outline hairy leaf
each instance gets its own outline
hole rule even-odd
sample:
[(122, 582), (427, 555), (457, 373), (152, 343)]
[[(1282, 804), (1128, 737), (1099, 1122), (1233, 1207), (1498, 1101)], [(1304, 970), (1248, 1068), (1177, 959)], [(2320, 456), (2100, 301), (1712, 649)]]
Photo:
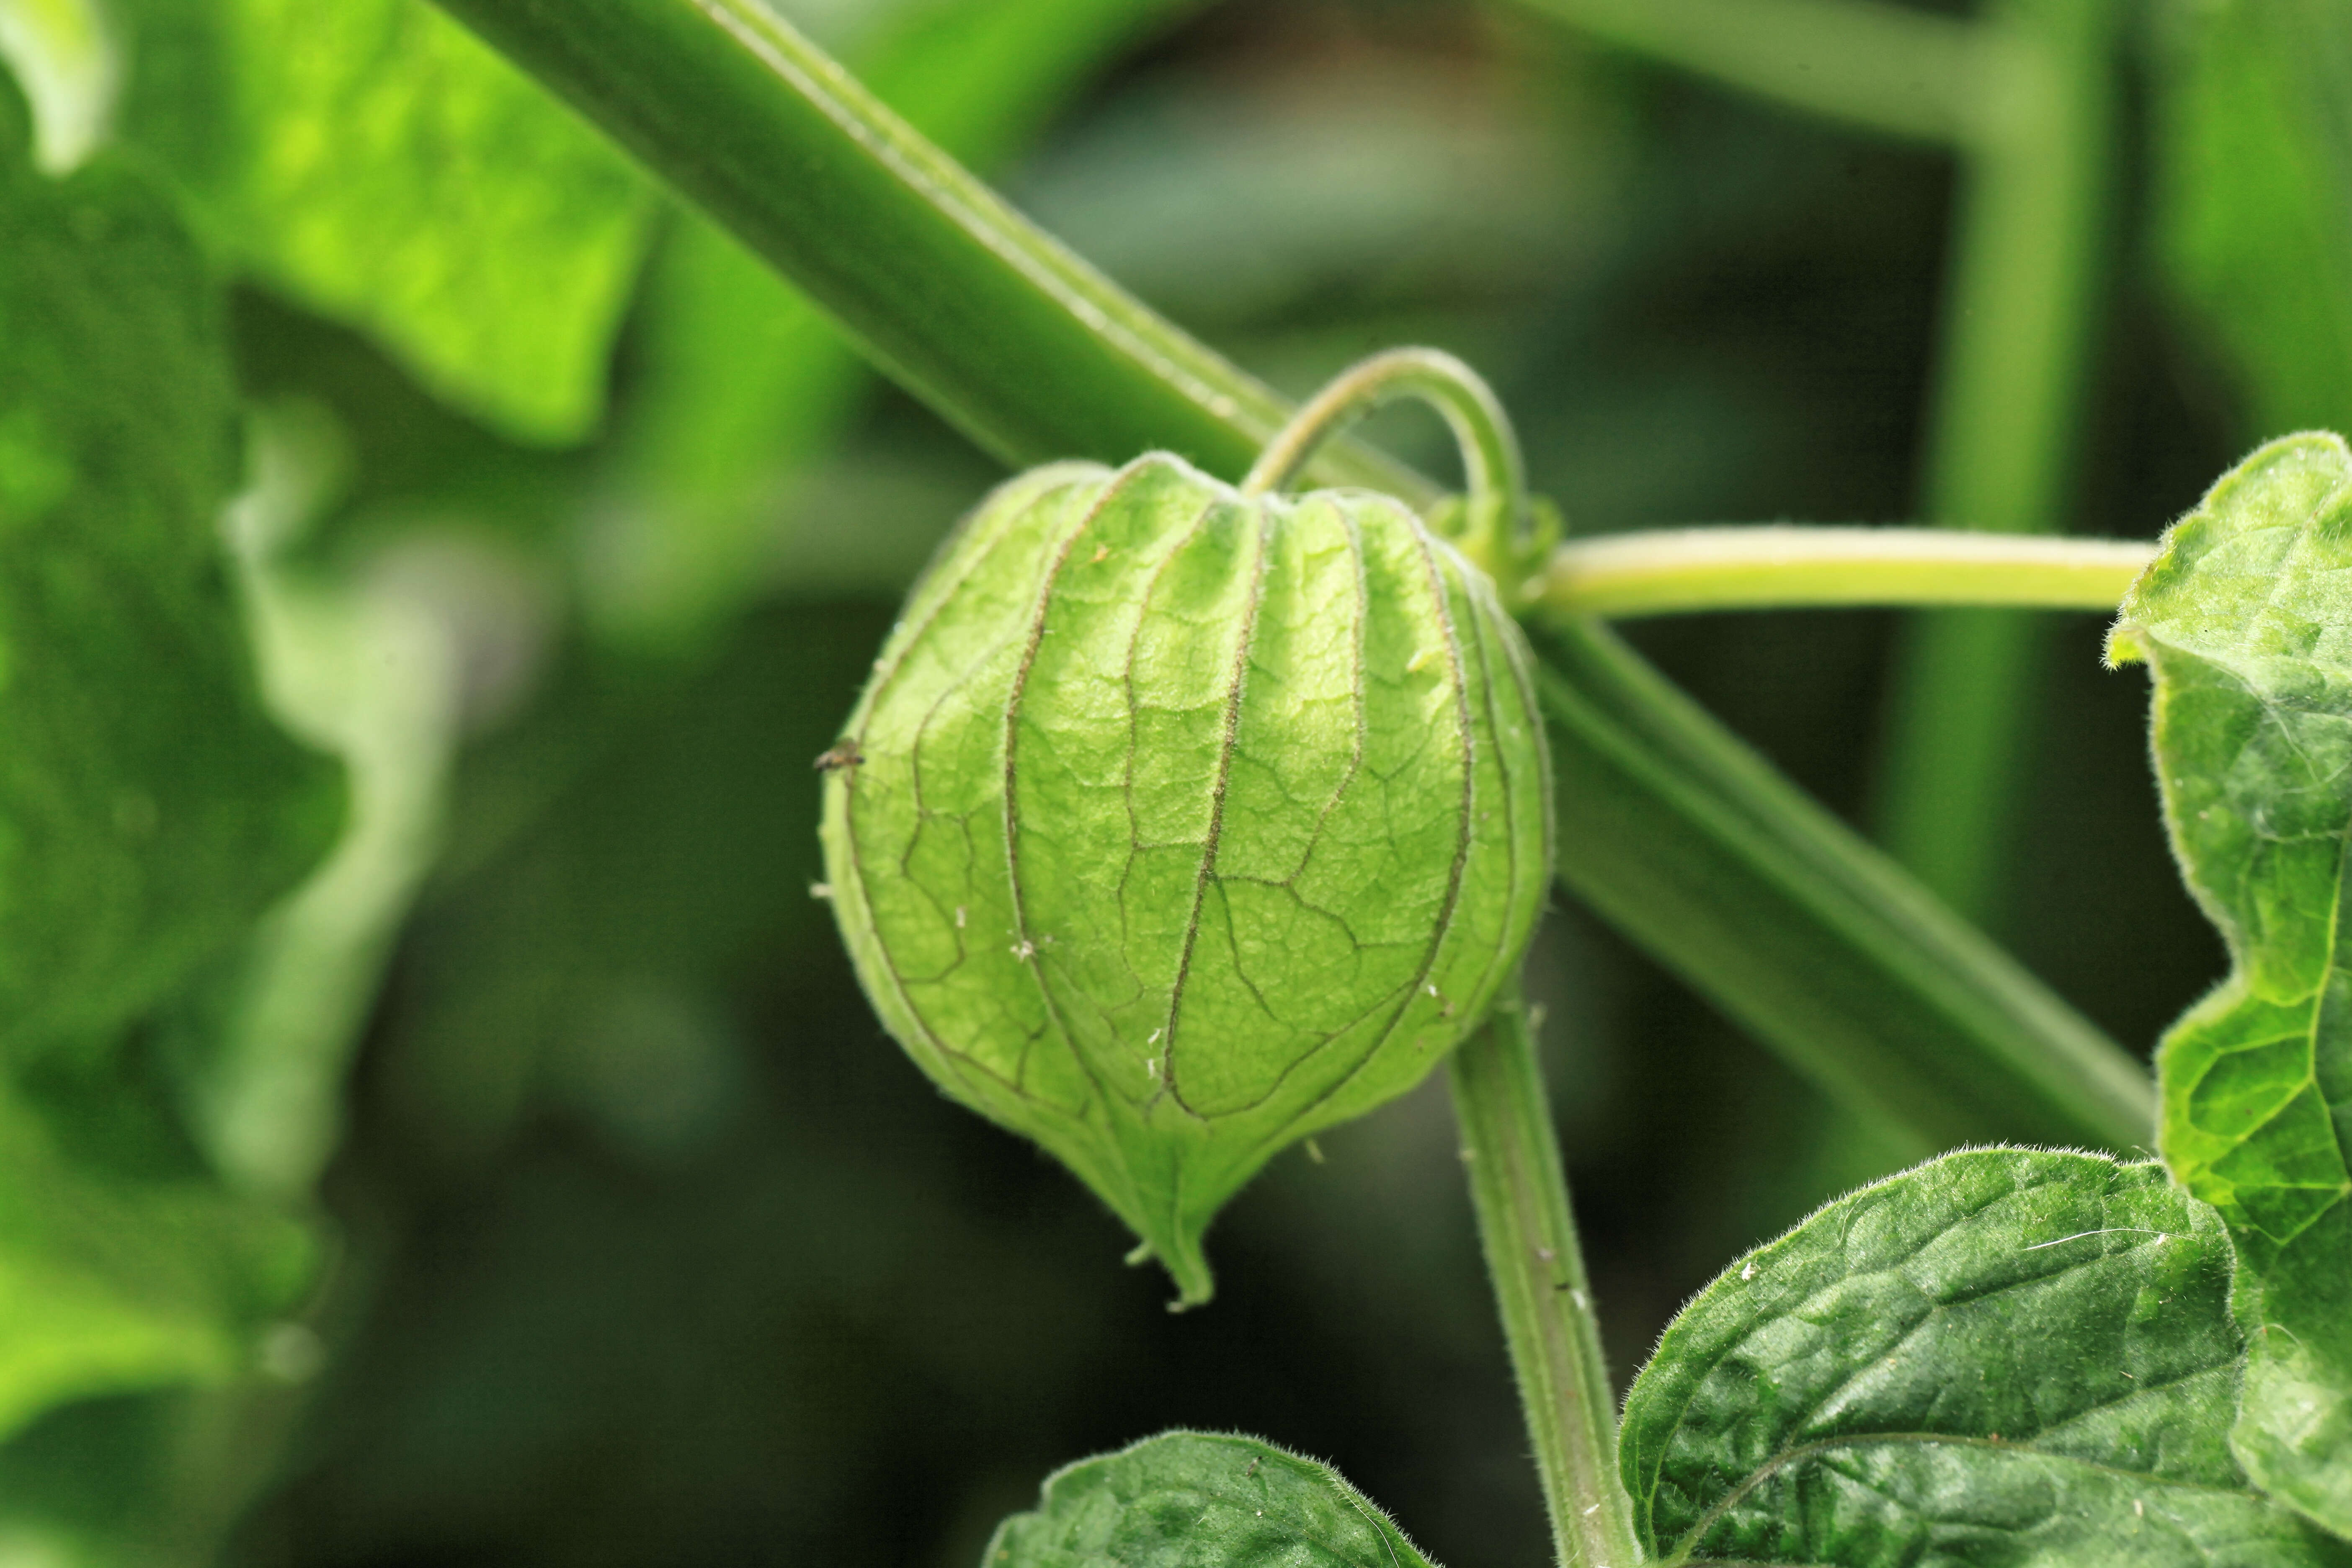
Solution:
[(1077, 1462), (1047, 1480), (1038, 1510), (1006, 1519), (982, 1556), (982, 1568), (1431, 1568), (1428, 1563), (1381, 1511), (1331, 1468), (1255, 1438), (1179, 1431), (1154, 1436), (1120, 1452)]
[(2336, 436), (2303, 435), (2269, 444), (2251, 456), (2168, 533), (2160, 554), (2125, 601), (2110, 658), (2146, 660), (2154, 678), (2153, 743), (2168, 830), (2192, 891), (2228, 942), (2232, 973), (2169, 1032), (2159, 1054), (2163, 1156), (2190, 1190), (2222, 1211), (2239, 1251), (2238, 1310), (2252, 1345), (2236, 1449), (2257, 1481), (2342, 1533), (2352, 1533), (2352, 1170), (2344, 1145), (2352, 1123), (2352, 1032), (2342, 920), (2352, 797), (2352, 454)]
[(2156, 192), (2160, 254), (2174, 293), (2193, 311), (2240, 381), (2248, 414), (2261, 435), (2317, 425), (2352, 426), (2352, 272), (2342, 260), (2352, 241), (2352, 0), (2172, 0), (2157, 10), (2158, 47), (2153, 52), (2158, 163)]
[(166, 205), (140, 181), (103, 162), (58, 184), (27, 170), (13, 103), (0, 100), (0, 1050), (19, 1051), (61, 1035), (100, 1036), (163, 999), (198, 965), (245, 934), (256, 914), (303, 874), (333, 833), (339, 801), (332, 768), (269, 725), (257, 696), (215, 523), (234, 476), (234, 406), (215, 298), (200, 258)]
[(554, 443), (584, 437), (602, 415), (608, 350), (634, 283), (654, 211), (652, 191), (625, 158), (425, 0), (125, 0), (131, 68), (123, 130), (184, 181), (236, 261), (303, 304), (365, 330), (439, 396), (514, 437)]
[(2304, 1564), (2336, 1560), (2309, 1524), (2250, 1490), (2226, 1442), (2244, 1356), (2230, 1311), (2231, 1251), (2218, 1215), (2168, 1184), (2161, 1167), (2072, 1152), (1992, 1149), (1956, 1152), (1838, 1200), (1721, 1275), (1679, 1314), (1628, 1395), (1621, 1460), (1644, 1542), (1664, 1560), (1878, 1565)]

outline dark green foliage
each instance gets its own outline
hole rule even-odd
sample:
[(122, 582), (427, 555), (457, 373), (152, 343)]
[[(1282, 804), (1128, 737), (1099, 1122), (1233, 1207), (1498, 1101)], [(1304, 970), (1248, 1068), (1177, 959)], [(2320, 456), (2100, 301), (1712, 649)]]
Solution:
[[(13, 1436), (53, 1406), (95, 1395), (248, 1384), (261, 1365), (269, 1321), (293, 1309), (314, 1277), (317, 1248), (302, 1226), (214, 1182), (191, 1146), (146, 1018), (231, 954), (331, 840), (342, 803), (337, 770), (265, 718), (218, 529), (236, 470), (238, 428), (219, 296), (197, 248), (149, 181), (108, 160), (57, 182), (26, 167), (16, 100), (0, 92), (0, 1435)], [(0, 1538), (50, 1542), (59, 1489), (11, 1479), (0, 1488)], [(155, 1496), (129, 1465), (101, 1489), (111, 1499)]]
[[(120, 152), (5, 201), (98, 215), (76, 236), (0, 225), (0, 518), (67, 484), (101, 582), (156, 639), (182, 606), (233, 653), (167, 673), (189, 685), (226, 669), (262, 784), (221, 806), (256, 834), (194, 879), (150, 841), (66, 889), (77, 899), (136, 874), (189, 917), (0, 1091), (0, 1556), (152, 1567), (218, 1556), (218, 1532), (266, 1498), (229, 1560), (279, 1566), (967, 1563), (1053, 1460), (1171, 1422), (1243, 1425), (1339, 1458), (1463, 1568), (1539, 1560), (1540, 1515), (1493, 1342), (1443, 1107), (1429, 1097), (1325, 1137), (1317, 1154), (1276, 1161), (1221, 1231), (1229, 1271), (1215, 1311), (1171, 1320), (1149, 1273), (1120, 1274), (1116, 1224), (1058, 1170), (929, 1093), (858, 1002), (820, 905), (808, 758), (836, 735), (905, 581), (995, 476), (872, 379), (811, 306), (703, 219), (656, 232), (652, 183), (422, 0), (115, 0)], [(1441, 342), (1504, 382), (1538, 469), (1580, 529), (1782, 514), (1913, 516), (1931, 374), (1955, 351), (1933, 340), (1949, 273), (1950, 167), (1630, 66), (1511, 8), (1346, 0), (1181, 10), (1133, 0), (775, 0), (922, 132), (988, 163), (1030, 146), (1051, 117), (1045, 157), (1005, 166), (1021, 208), (1238, 362), (1291, 392), (1381, 343)], [(2067, 652), (2039, 753), (2023, 761), (2019, 952), (2045, 992), (1908, 895), (1810, 807), (1756, 832), (1749, 806), (1791, 796), (1759, 756), (1851, 817), (1872, 755), (1887, 625), (1874, 616), (1717, 616), (1634, 628), (1631, 640), (1755, 747), (1743, 753), (1606, 638), (1554, 654), (1574, 668), (1586, 807), (1571, 889), (1666, 956), (1736, 1023), (1565, 908), (1538, 940), (1559, 1110), (1622, 1368), (1722, 1257), (1910, 1156), (1821, 1098), (1909, 1112), (1931, 1137), (2095, 1135), (2128, 1146), (2140, 1124), (2126, 1075), (2107, 1074), (2108, 1115), (2086, 1128), (2047, 1120), (2042, 1044), (2148, 1037), (2215, 968), (2208, 934), (2175, 898), (2143, 785), (2134, 683), (2097, 675), (2087, 622), (2058, 633)], [(2149, 534), (2231, 455), (2238, 413), (2265, 430), (2345, 415), (2337, 0), (2163, 7), (2153, 108), (2160, 246), (2228, 390), (2201, 380), (2174, 334), (2127, 287), (2101, 365), (2099, 439), (2072, 527)], [(332, 793), (257, 720), (212, 550), (214, 511), (236, 480), (235, 395), (218, 353), (216, 300), (123, 157), (163, 175), (239, 281), (243, 392), (318, 428), (334, 481), (313, 499), (320, 527), (258, 569), (278, 637), (310, 663), (300, 733), (362, 758), (340, 864), (283, 900), (332, 829)], [(214, 1171), (306, 1191), (337, 1131), (343, 1056), (432, 848), (440, 768), (466, 726), (451, 849), (410, 931), (352, 1081), (358, 1136), (330, 1175), (344, 1227), (323, 1309), (301, 1300), (315, 1247)], [(2006, 1426), (1969, 1508), (2047, 1482), (2162, 1562), (2145, 1520)], [(41, 337), (102, 296), (173, 389), (162, 400), (115, 358), (70, 360), (64, 385)], [(87, 472), (22, 409), (165, 433), (176, 458)], [(2104, 1250), (2059, 1293), (2172, 1254), (2212, 1263), (2211, 1226), (2070, 1244)], [(299, 1428), (294, 1388), (256, 1394), (263, 1357), (323, 1336), (329, 1374)], [(374, 611), (430, 629), (461, 690), (385, 661)], [(1055, 1497), (1113, 1512), (1171, 1479), (1079, 1466)], [(1950, 1071), (1949, 1030), (1991, 1014), (2015, 1047), (2001, 1074)], [(2296, 1546), (2232, 1478), (2216, 1504), (2256, 1521), (2224, 1562), (2271, 1563)], [(173, 789), (229, 742), (157, 708)], [(2015, 1342), (1948, 1365), (2065, 1383), (2076, 1364)], [(2219, 1475), (2212, 1401), (2168, 1404), (2184, 1461)], [(2195, 1206), (2091, 1161), (2099, 1206)], [(1343, 1483), (1286, 1457), (1267, 1484), (1331, 1509)], [(1970, 1562), (2030, 1556), (2043, 1535), (1960, 1534)], [(67, 792), (77, 823), (117, 831), (148, 819)], [(1115, 374), (1055, 416), (1097, 416), (1127, 395)], [(0, 874), (0, 1005), (20, 974)], [(889, 258), (829, 217), (846, 269)], [(20, 691), (0, 676), (0, 791)], [(54, 952), (100, 928), (46, 919), (32, 929)], [(1394, 1568), (1411, 1550), (1375, 1522), (1360, 1540)], [(110, 724), (171, 686), (85, 706)], [(1402, 451), (1424, 435), (1408, 419), (1370, 427)]]
[(55, 183), (26, 167), (19, 127), (0, 127), (0, 1050), (20, 1058), (68, 1037), (95, 1043), (157, 1004), (229, 943), (325, 849), (341, 812), (336, 770), (274, 729), (262, 713), (217, 529), (236, 470), (237, 424), (218, 299), (202, 258), (164, 199), (126, 168), (106, 163)]

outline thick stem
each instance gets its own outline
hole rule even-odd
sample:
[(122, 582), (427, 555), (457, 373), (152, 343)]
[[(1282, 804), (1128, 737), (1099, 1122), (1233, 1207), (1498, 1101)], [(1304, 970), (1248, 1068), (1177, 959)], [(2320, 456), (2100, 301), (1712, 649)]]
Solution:
[[(822, 306), (871, 361), (991, 452), (1014, 467), (1074, 456), (1120, 463), (1156, 447), (1180, 451), (1212, 473), (1240, 475), (1290, 413), (1287, 403), (1152, 312), (1032, 224), (921, 136), (760, 0), (440, 0), (444, 6), (610, 134)], [(1339, 443), (1316, 458), (1318, 480), (1379, 489), (1424, 505), (1439, 492), (1413, 470), (1364, 448)]]
[(2113, 611), (2155, 552), (2148, 542), (2027, 537), (1935, 529), (1762, 525), (1667, 530), (1615, 534), (1562, 543), (1529, 585), (1528, 603), (1554, 614), (1613, 618), (1710, 610), (1843, 605), (1985, 605)]
[(1615, 1408), (1566, 1181), (1524, 1003), (1515, 984), (1498, 1001), (1487, 1024), (1452, 1055), (1449, 1070), (1465, 1168), (1562, 1568), (1628, 1568), (1643, 1560), (1617, 1462)]

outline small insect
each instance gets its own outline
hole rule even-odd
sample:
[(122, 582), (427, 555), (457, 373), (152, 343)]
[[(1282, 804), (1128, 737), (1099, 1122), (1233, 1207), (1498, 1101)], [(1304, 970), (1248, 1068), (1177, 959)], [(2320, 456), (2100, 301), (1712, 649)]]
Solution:
[(863, 763), (865, 759), (855, 739), (844, 739), (816, 757), (814, 763), (814, 770), (823, 773), (828, 773), (837, 770), (853, 770)]

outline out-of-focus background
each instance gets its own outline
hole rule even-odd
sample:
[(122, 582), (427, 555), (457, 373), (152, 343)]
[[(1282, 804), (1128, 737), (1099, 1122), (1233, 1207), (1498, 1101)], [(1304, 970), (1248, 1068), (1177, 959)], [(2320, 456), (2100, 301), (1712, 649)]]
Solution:
[[(343, 988), (247, 1030), (267, 1091), (205, 1148), (320, 1203), (330, 1257), (316, 1297), (265, 1334), (266, 1398), (133, 1391), (52, 1407), (1, 1447), (0, 1563), (89, 1563), (184, 1507), (184, 1558), (290, 1568), (763, 1563), (963, 1565), (1055, 1465), (1177, 1425), (1244, 1430), (1332, 1460), (1452, 1568), (1539, 1562), (1547, 1538), (1438, 1084), (1274, 1163), (1211, 1233), (1218, 1300), (1182, 1317), (1091, 1196), (1032, 1149), (944, 1100), (882, 1034), (818, 900), (815, 755), (832, 742), (910, 575), (1000, 470), (927, 411), (872, 375), (782, 286), (514, 81), (468, 87), (489, 66), (419, 0), (183, 5), (143, 0), (110, 8), (116, 155), (183, 191), (231, 287), (228, 325), (252, 438), (239, 547), (268, 562), (282, 660), (314, 673), (316, 729), (356, 760), (362, 837), (280, 946)], [(2015, 28), (2087, 72), (2088, 128), (1946, 135), (1981, 106), (1903, 85), (1904, 55), (1850, 108), (1781, 90), (1717, 5), (1648, 0), (1692, 25), (1680, 43), (1595, 0), (775, 0), (896, 105), (1143, 300), (1294, 396), (1373, 348), (1433, 342), (1489, 374), (1575, 532), (1717, 521), (1906, 521), (1949, 510), (1987, 450), (1948, 426), (1956, 375), (2040, 414), (1991, 443), (2049, 442), (2046, 516), (1950, 520), (2150, 538), (2258, 438), (2352, 419), (2352, 9), (2337, 0), (1882, 0), (1933, 52), (1971, 26)], [(1532, 957), (1549, 1070), (1615, 1370), (1629, 1377), (1676, 1306), (1738, 1251), (1906, 1158), (1564, 898)], [(2177, 884), (2144, 761), (2145, 676), (2103, 670), (2097, 617), (2041, 619), (1997, 701), (2017, 735), (1969, 854), (1997, 867), (1957, 894), (2056, 990), (2137, 1051), (2221, 973), (2221, 948)], [(1893, 614), (1693, 616), (1630, 626), (1633, 641), (1794, 779), (1871, 832), (1903, 812), (1889, 749), (1920, 689), (1917, 630)], [(1970, 267), (2081, 281), (1966, 372)], [(2068, 157), (2081, 180), (1986, 228), (2003, 185)], [(1439, 429), (1402, 414), (1367, 433), (1444, 473)], [(21, 71), (49, 0), (0, 0)], [(118, 1468), (163, 1453), (171, 1485), (117, 1496)], [(301, 103), (311, 141), (270, 128)], [(482, 139), (431, 162), (450, 126)]]

